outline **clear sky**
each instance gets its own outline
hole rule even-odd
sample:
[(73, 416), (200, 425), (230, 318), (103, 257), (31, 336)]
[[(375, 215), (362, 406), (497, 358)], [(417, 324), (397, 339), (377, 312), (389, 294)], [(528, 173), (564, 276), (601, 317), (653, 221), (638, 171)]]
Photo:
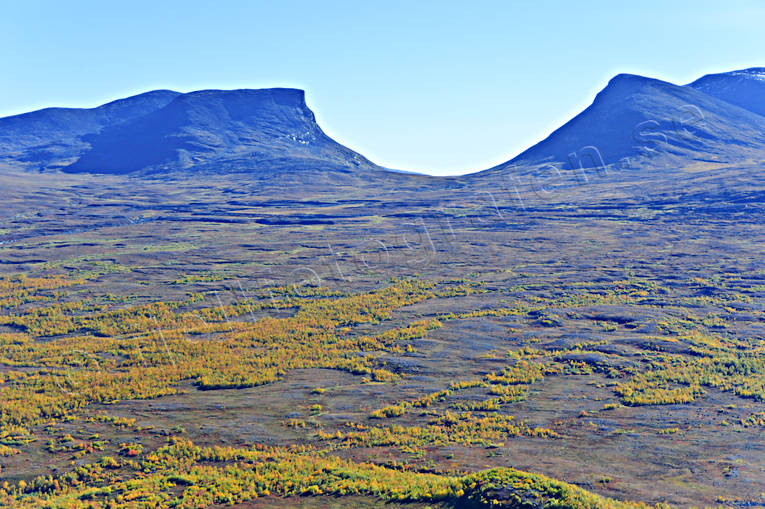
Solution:
[(765, 1), (650, 1), (632, 2), (594, 1), (561, 2), (481, 1), (253, 1), (69, 1), (5, 0), (0, 11), (0, 117), (49, 106), (89, 107), (146, 90), (167, 88), (185, 92), (205, 88), (255, 88), (281, 86), (304, 88), (322, 127), (331, 136), (383, 166), (435, 174), (456, 174), (483, 169), (507, 160), (540, 139), (588, 105), (610, 77), (621, 72), (641, 74), (683, 84), (703, 74), (765, 65)]

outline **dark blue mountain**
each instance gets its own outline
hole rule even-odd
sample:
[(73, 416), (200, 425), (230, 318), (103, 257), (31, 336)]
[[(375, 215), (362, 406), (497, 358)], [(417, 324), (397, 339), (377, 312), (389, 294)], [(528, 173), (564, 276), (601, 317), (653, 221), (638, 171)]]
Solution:
[(512, 167), (528, 168), (553, 163), (563, 170), (618, 164), (633, 165), (637, 162), (664, 161), (680, 164), (696, 161), (725, 163), (743, 160), (762, 159), (765, 155), (765, 118), (749, 110), (696, 89), (636, 75), (620, 74), (613, 78), (597, 96), (589, 107), (540, 142), (508, 162), (486, 171), (497, 172)]
[(687, 86), (760, 115), (765, 116), (765, 68), (759, 67), (723, 73), (706, 75)]
[(89, 146), (82, 140), (82, 136), (99, 132), (104, 128), (137, 118), (163, 107), (179, 95), (178, 91), (158, 90), (111, 102), (98, 107), (89, 109), (69, 108), (50, 108), (0, 119), (0, 163), (4, 163), (12, 167), (27, 169), (55, 169), (69, 164), (78, 158)]
[(311, 110), (307, 107), (303, 90), (274, 88), (259, 90), (208, 90), (179, 95), (165, 106), (144, 116), (107, 128), (97, 134), (83, 137), (92, 147), (63, 171), (120, 174), (137, 172), (146, 174), (182, 171), (247, 172), (258, 175), (281, 171), (351, 171), (380, 169), (365, 158), (331, 139), (319, 127)]

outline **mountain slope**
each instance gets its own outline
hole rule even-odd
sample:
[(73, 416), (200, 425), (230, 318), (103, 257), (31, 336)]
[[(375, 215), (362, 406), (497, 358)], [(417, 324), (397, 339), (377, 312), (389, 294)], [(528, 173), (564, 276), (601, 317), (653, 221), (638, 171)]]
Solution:
[(562, 170), (598, 166), (601, 158), (604, 164), (632, 164), (636, 161), (659, 160), (677, 163), (697, 161), (716, 162), (728, 162), (762, 156), (765, 152), (765, 118), (752, 112), (694, 89), (636, 75), (623, 74), (615, 76), (596, 97), (592, 105), (540, 142), (510, 161), (486, 171), (491, 172), (500, 171), (510, 166), (531, 166), (555, 162)]
[(0, 118), (0, 161), (12, 167), (27, 169), (52, 169), (69, 164), (89, 147), (81, 138), (84, 135), (96, 133), (105, 127), (117, 124), (143, 116), (166, 105), (180, 93), (167, 90), (158, 90), (114, 101), (92, 109), (68, 108), (50, 108), (4, 118)]
[(64, 171), (119, 174), (136, 172), (145, 173), (169, 172), (189, 169), (221, 172), (242, 171), (260, 174), (277, 171), (321, 170), (325, 171), (376, 170), (380, 169), (360, 155), (330, 139), (316, 123), (313, 112), (307, 107), (303, 90), (277, 88), (257, 90), (206, 90), (180, 95), (164, 107), (144, 116), (103, 130), (100, 134), (84, 137), (92, 146), (79, 160), (67, 167)]
[(757, 114), (765, 116), (765, 68), (759, 67), (723, 73), (706, 75), (686, 86), (753, 112)]

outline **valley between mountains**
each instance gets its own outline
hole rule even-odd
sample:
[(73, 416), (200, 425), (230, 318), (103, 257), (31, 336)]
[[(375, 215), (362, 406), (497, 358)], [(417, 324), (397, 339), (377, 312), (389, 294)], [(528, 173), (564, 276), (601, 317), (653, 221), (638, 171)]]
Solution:
[(0, 120), (0, 505), (10, 507), (481, 508), (702, 506), (755, 507), (765, 505), (765, 237), (765, 70), (756, 68), (708, 76), (683, 86), (634, 75), (616, 75), (581, 114), (511, 161), (490, 169), (447, 179), (390, 171), (328, 137), (318, 125), (302, 91), (290, 89), (146, 93), (91, 109), (52, 108)]

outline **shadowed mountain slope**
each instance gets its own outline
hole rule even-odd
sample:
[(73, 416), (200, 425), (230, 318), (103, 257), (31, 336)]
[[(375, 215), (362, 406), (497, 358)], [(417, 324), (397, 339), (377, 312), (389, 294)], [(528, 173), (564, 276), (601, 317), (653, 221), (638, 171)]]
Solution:
[(0, 162), (22, 169), (54, 169), (71, 163), (88, 148), (88, 144), (80, 138), (84, 135), (97, 133), (105, 127), (117, 124), (143, 116), (165, 106), (180, 93), (167, 90), (158, 90), (114, 101), (92, 109), (70, 108), (49, 108), (4, 118), (0, 118)]

